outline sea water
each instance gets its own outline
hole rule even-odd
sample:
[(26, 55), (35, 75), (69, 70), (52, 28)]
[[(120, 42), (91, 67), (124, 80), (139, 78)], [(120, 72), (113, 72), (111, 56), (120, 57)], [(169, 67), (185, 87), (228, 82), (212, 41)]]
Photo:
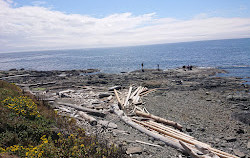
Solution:
[(99, 69), (103, 72), (108, 73), (116, 73), (133, 71), (141, 68), (141, 64), (143, 63), (145, 69), (156, 69), (159, 63), (160, 69), (166, 69), (180, 67), (184, 65), (190, 65), (202, 67), (215, 67), (223, 69), (229, 72), (228, 74), (224, 74), (224, 76), (235, 76), (244, 78), (246, 80), (250, 80), (250, 38), (246, 39), (240, 39), (220, 40), (189, 42), (168, 44), (164, 44), (128, 47), (110, 48), (76, 49), (78, 50), (54, 50), (42, 51), (26, 52), (4, 53), (0, 53), (0, 70), (7, 70), (15, 68), (18, 69), (25, 68), (23, 69), (44, 70), (60, 70), (83, 69), (87, 69), (92, 68)]

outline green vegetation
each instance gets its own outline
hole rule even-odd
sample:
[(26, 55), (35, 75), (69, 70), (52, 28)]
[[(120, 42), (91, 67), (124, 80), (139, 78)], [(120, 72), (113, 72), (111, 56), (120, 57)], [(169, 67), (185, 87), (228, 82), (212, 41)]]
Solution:
[(44, 102), (38, 101), (31, 94), (25, 93), (18, 87), (13, 84), (10, 84), (4, 81), (0, 81), (0, 156), (7, 157), (14, 155), (20, 157), (35, 157), (33, 158), (42, 157), (50, 158), (59, 157), (111, 157), (125, 157), (124, 151), (120, 148), (113, 146), (107, 146), (101, 138), (96, 138), (96, 136), (86, 136), (84, 130), (76, 126), (76, 122), (73, 118), (59, 116), (47, 105)]

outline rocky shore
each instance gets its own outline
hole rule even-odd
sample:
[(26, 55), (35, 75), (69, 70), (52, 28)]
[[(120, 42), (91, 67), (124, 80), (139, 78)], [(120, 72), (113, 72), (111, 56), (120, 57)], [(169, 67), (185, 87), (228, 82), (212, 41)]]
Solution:
[[(0, 79), (19, 85), (25, 91), (29, 91), (41, 99), (47, 101), (61, 115), (69, 116), (75, 118), (80, 126), (82, 126), (88, 133), (97, 135), (106, 139), (110, 143), (114, 143), (127, 149), (127, 153), (132, 157), (153, 157), (157, 158), (162, 157), (187, 157), (175, 149), (165, 145), (164, 143), (146, 135), (127, 125), (123, 122), (112, 112), (111, 105), (117, 103), (113, 91), (115, 85), (118, 91), (121, 96), (128, 91), (129, 86), (141, 86), (157, 90), (147, 95), (142, 98), (142, 105), (152, 114), (177, 122), (183, 126), (183, 132), (190, 135), (203, 142), (223, 151), (242, 157), (249, 157), (250, 145), (249, 137), (250, 127), (250, 100), (249, 85), (244, 83), (240, 78), (215, 77), (219, 73), (226, 73), (222, 70), (211, 68), (194, 68), (191, 70), (185, 70), (181, 68), (167, 70), (146, 70), (143, 72), (139, 70), (128, 73), (116, 74), (104, 74), (95, 69), (83, 70), (53, 71), (14, 70), (6, 71), (0, 71)], [(97, 125), (91, 124), (80, 117), (76, 109), (71, 107), (59, 104), (63, 102), (101, 111), (107, 115), (104, 117), (93, 116), (97, 121)], [(144, 142), (156, 145), (155, 146), (139, 143)]]

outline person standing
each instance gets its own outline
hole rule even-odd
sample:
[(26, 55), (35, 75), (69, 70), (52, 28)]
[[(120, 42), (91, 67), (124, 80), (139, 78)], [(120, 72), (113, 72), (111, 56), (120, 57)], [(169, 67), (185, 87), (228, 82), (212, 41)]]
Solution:
[(143, 65), (144, 67), (143, 61), (141, 65), (142, 67), (142, 72), (144, 72), (144, 70)]

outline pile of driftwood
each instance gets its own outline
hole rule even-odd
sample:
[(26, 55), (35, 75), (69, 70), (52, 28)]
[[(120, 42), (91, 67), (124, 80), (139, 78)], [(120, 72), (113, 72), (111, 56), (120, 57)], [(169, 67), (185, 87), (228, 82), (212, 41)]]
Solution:
[[(238, 158), (238, 157), (222, 151), (216, 149), (205, 143), (201, 142), (197, 140), (191, 136), (181, 132), (182, 126), (177, 123), (151, 114), (147, 111), (145, 107), (139, 107), (142, 103), (142, 97), (146, 95), (151, 92), (155, 91), (157, 89), (149, 90), (144, 87), (139, 86), (134, 92), (132, 92), (133, 88), (130, 87), (127, 94), (125, 98), (121, 99), (116, 89), (113, 89), (118, 102), (118, 104), (113, 104), (112, 107), (114, 111), (120, 118), (122, 120), (129, 125), (146, 134), (156, 139), (164, 142), (168, 145), (173, 147), (185, 153), (188, 153), (191, 157), (196, 158)], [(126, 114), (127, 109), (132, 109), (134, 115)], [(171, 128), (171, 126), (175, 128)]]
[(140, 86), (138, 87), (132, 92), (133, 88), (131, 85), (126, 96), (122, 96), (121, 99), (116, 89), (114, 89), (114, 92), (118, 102), (118, 107), (119, 105), (120, 109), (131, 109), (132, 107), (132, 110), (135, 106), (143, 104), (142, 103), (142, 102), (141, 98), (146, 95), (152, 92), (156, 91), (156, 89), (148, 90), (148, 88)]

